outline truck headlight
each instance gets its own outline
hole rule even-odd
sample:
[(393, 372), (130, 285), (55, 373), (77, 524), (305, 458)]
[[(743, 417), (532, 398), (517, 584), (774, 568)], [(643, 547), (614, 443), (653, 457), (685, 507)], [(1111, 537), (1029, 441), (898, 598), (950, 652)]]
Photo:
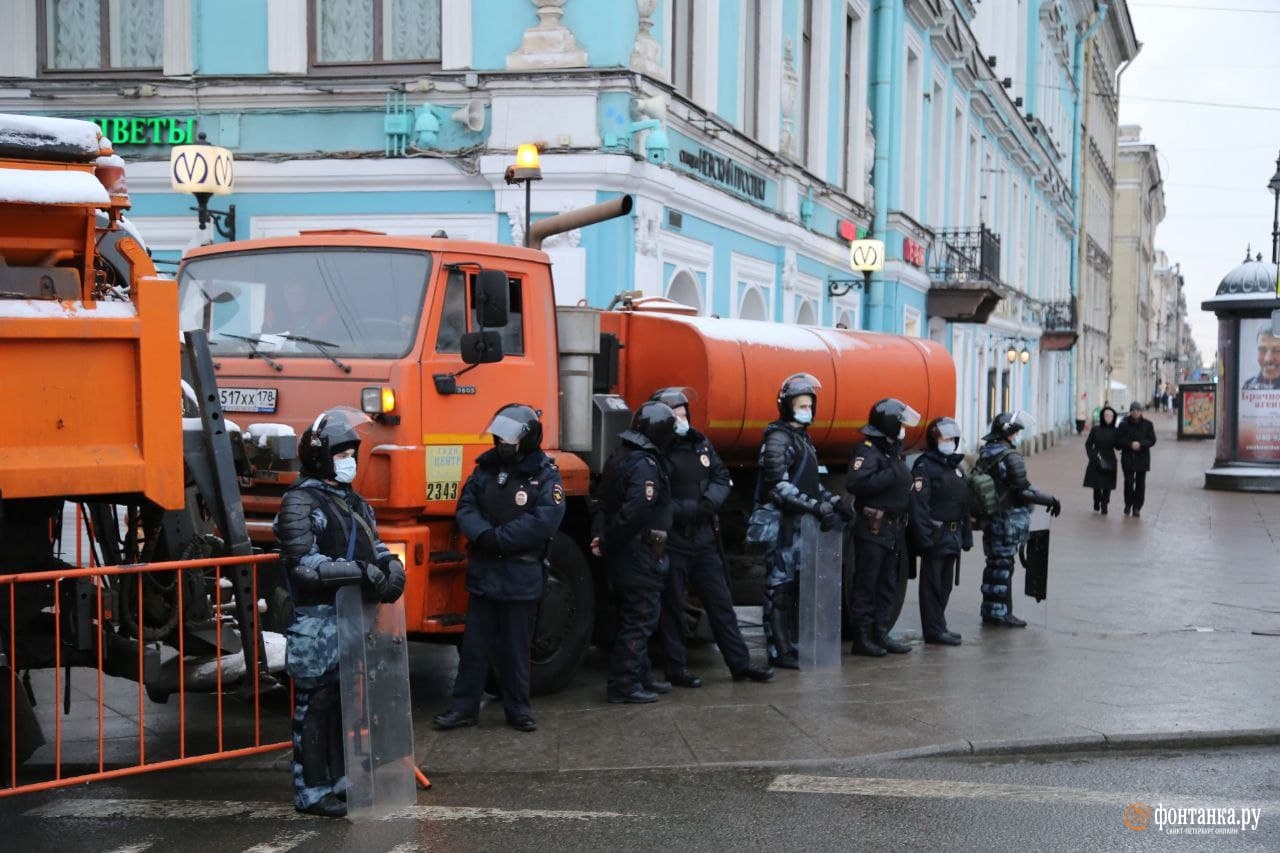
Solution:
[(394, 411), (396, 402), (394, 389), (388, 387), (366, 387), (361, 390), (361, 410), (369, 414), (385, 414)]

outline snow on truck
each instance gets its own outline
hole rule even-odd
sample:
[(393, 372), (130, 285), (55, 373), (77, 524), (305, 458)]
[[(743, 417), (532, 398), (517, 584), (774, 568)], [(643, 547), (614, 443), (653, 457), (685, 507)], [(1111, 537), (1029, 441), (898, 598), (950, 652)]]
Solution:
[[(722, 516), (726, 548), (740, 594), (760, 586), (761, 566), (741, 553), (741, 532), (750, 509), (761, 430), (777, 416), (775, 395), (783, 377), (803, 370), (818, 376), (824, 388), (810, 432), (833, 478), (842, 473), (872, 403), (885, 396), (901, 397), (924, 415), (922, 425), (909, 434), (908, 445), (923, 443), (923, 422), (955, 411), (955, 372), (949, 353), (932, 341), (884, 334), (703, 317), (667, 299), (625, 294), (611, 310), (557, 306), (549, 257), (538, 249), (429, 237), (392, 236), (361, 230), (335, 230), (206, 246), (187, 253), (178, 272), (180, 327), (208, 331), (222, 406), (245, 424), (252, 472), (240, 489), (251, 537), (264, 548), (272, 547), (271, 523), (282, 493), (296, 475), (293, 442), (319, 410), (344, 403), (361, 409), (374, 419), (371, 438), (362, 445), (357, 487), (377, 511), (381, 538), (403, 558), (409, 577), (404, 598), (409, 632), (421, 640), (460, 641), (466, 615), (466, 543), (454, 521), (455, 499), (477, 456), (493, 443), (482, 431), (500, 405), (517, 400), (542, 410), (546, 450), (560, 467), (570, 509), (552, 545), (532, 653), (534, 690), (547, 693), (567, 684), (592, 640), (596, 615), (607, 612), (607, 581), (588, 555), (588, 491), (636, 407), (660, 386), (690, 387), (693, 422), (710, 437), (734, 473), (734, 492)], [(549, 234), (629, 213), (630, 197), (536, 222), (530, 234), (536, 247)], [(288, 618), (283, 590), (271, 604), (277, 620)], [(846, 572), (851, 571), (852, 549), (846, 547)]]

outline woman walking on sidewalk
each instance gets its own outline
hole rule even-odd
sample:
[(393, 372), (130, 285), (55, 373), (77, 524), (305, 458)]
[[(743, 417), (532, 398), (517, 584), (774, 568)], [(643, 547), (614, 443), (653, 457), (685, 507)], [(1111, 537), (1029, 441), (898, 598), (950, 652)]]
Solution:
[(1098, 422), (1091, 430), (1085, 443), (1085, 449), (1088, 461), (1082, 486), (1093, 490), (1093, 510), (1106, 516), (1110, 493), (1116, 488), (1117, 476), (1117, 462), (1116, 451), (1119, 439), (1115, 410), (1106, 405), (1101, 411)]

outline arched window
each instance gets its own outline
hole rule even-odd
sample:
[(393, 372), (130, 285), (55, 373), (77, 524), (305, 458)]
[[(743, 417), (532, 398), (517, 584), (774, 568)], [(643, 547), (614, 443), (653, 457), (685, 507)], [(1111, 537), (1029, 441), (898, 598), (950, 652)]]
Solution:
[(743, 319), (758, 320), (769, 320), (767, 305), (759, 289), (755, 288), (749, 288), (743, 293), (738, 316)]
[(701, 314), (703, 310), (701, 287), (697, 278), (687, 270), (680, 270), (673, 276), (667, 289), (666, 296), (673, 301), (696, 308)]
[(840, 328), (853, 330), (858, 328), (856, 316), (851, 310), (845, 309), (839, 312), (836, 319), (836, 327)]
[(810, 326), (814, 326), (818, 325), (818, 320), (814, 302), (811, 300), (805, 300), (800, 306), (797, 311), (795, 323), (798, 325)]

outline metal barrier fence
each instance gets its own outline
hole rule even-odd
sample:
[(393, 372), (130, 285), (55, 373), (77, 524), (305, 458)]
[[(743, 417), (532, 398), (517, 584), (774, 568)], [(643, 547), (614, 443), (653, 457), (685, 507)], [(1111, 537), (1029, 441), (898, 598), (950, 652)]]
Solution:
[[(0, 745), (7, 741), (7, 767), (0, 768), (0, 797), (262, 753), (291, 746), (289, 739), (263, 743), (262, 689), (264, 670), (258, 613), (258, 573), (261, 566), (279, 559), (273, 554), (100, 567), (74, 568), (0, 575), (0, 601), (7, 600), (7, 613), (0, 613), (0, 628), (7, 628), (6, 643), (0, 650), (0, 663), (7, 649), (8, 663), (0, 672), (7, 681), (9, 707), (5, 710)], [(24, 638), (19, 632), (16, 601), (23, 586), (52, 584), (52, 603), (40, 609), (53, 615), (53, 778), (34, 778), (35, 772), (20, 773), (18, 730), (19, 670), (23, 669)], [(136, 577), (136, 638), (137, 654), (137, 729), (136, 762), (107, 768), (104, 733), (105, 700), (104, 679), (113, 676), (104, 670), (104, 646), (116, 630), (115, 598), (106, 579)], [(160, 644), (149, 645), (144, 635), (144, 576), (156, 578), (172, 572), (176, 597), (176, 650), (177, 689), (176, 756), (156, 761), (155, 748), (148, 762), (147, 693), (148, 652), (153, 655), (153, 673), (162, 661)], [(185, 607), (196, 604), (185, 600), (183, 572), (212, 570), (213, 656), (214, 678), (208, 695), (214, 706), (215, 731), (190, 732), (194, 746), (188, 743), (188, 699)], [(76, 761), (74, 773), (64, 766), (63, 714), (58, 707), (69, 708), (72, 664), (96, 671), (97, 763)], [(223, 569), (251, 565), (253, 626), (249, 637), (240, 625), (241, 643), (245, 666), (243, 677), (224, 683), (223, 625)], [(247, 744), (230, 746), (224, 724), (224, 686), (239, 683), (244, 701), (251, 689), (253, 722), (251, 732), (233, 739)], [(91, 649), (80, 648), (89, 656), (70, 654), (64, 659), (64, 622), (67, 614), (62, 592), (68, 583), (81, 604), (89, 596), (88, 613), (77, 604), (81, 628), (87, 623), (95, 641)], [(172, 736), (172, 712), (154, 712), (162, 724), (153, 737)], [(28, 672), (20, 686), (30, 694), (29, 670), (33, 665), (48, 668), (47, 661), (27, 662)], [(68, 664), (63, 685), (59, 685), (58, 671)], [(288, 706), (292, 707), (292, 688), (290, 684)], [(104, 593), (108, 611), (104, 614)]]

